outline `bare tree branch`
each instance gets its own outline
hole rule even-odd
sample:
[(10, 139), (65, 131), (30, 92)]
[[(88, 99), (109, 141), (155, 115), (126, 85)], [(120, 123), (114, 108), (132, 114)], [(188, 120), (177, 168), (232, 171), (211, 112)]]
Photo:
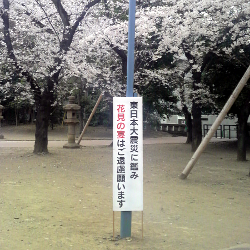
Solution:
[(14, 52), (10, 35), (9, 28), (9, 17), (8, 13), (9, 7), (9, 1), (7, 0), (3, 0), (3, 5), (4, 7), (1, 16), (3, 20), (4, 28), (4, 40), (6, 44), (8, 53), (8, 57), (14, 61), (16, 61), (16, 56), (15, 58)]
[(117, 46), (116, 46), (111, 42), (107, 40), (105, 40), (110, 47), (120, 58), (122, 62), (122, 71), (124, 80), (124, 82), (127, 75), (127, 56), (126, 51), (125, 51), (121, 49)]
[(44, 9), (39, 0), (35, 0), (44, 13), (50, 25), (54, 31), (54, 32), (58, 39), (58, 40), (60, 44), (60, 40), (58, 32), (56, 31), (51, 21), (50, 20), (50, 19), (47, 14), (47, 13)]
[[(73, 39), (73, 38), (80, 23), (84, 18), (86, 15), (89, 9), (98, 3), (102, 1), (100, 0), (93, 0), (93, 1), (87, 4), (84, 8), (81, 14), (77, 19), (71, 28), (70, 28), (64, 32), (63, 40), (61, 42), (60, 47), (61, 51), (67, 52), (68, 51)], [(61, 11), (61, 13), (59, 12), (60, 15), (64, 23), (68, 25), (64, 25), (70, 27), (68, 16), (66, 12), (63, 8), (60, 0), (52, 0), (55, 4), (55, 1), (58, 5), (58, 11)], [(64, 20), (68, 19), (68, 23)]]
[[(46, 26), (40, 21), (34, 18), (32, 18), (32, 22), (38, 27), (41, 28), (45, 28)], [(50, 34), (54, 34), (54, 32), (51, 28), (47, 28), (46, 31), (46, 32)], [(24, 13), (28, 16), (31, 16), (31, 13), (27, 11)]]
[(1, 15), (2, 20), (3, 18), (4, 29), (4, 41), (6, 45), (8, 54), (8, 57), (12, 60), (17, 72), (22, 74), (30, 84), (31, 88), (33, 91), (35, 95), (35, 98), (37, 95), (37, 97), (41, 95), (40, 89), (33, 77), (27, 70), (23, 70), (23, 69), (18, 63), (15, 55), (9, 30), (9, 13), (8, 15), (9, 7), (9, 0), (3, 0), (4, 9)]
[(61, 3), (61, 0), (52, 0), (52, 1), (54, 4), (58, 12), (65, 27), (69, 27), (70, 25), (69, 17), (66, 11), (63, 7)]
[(74, 34), (80, 23), (84, 18), (86, 15), (89, 9), (98, 3), (102, 1), (100, 0), (93, 0), (92, 2), (88, 3), (85, 7), (83, 11), (74, 24), (71, 30), (71, 34), (72, 33)]

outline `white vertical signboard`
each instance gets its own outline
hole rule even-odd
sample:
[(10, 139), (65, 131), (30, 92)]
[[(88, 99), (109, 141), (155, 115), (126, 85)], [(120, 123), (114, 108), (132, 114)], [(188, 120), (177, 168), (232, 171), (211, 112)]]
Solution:
[(142, 97), (114, 97), (113, 100), (113, 211), (143, 211), (143, 122), (142, 101)]

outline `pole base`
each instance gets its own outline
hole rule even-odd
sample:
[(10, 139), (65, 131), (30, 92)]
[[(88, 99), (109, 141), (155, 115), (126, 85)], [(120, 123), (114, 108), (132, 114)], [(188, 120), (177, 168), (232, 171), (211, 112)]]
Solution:
[(126, 238), (131, 237), (131, 228), (132, 216), (132, 212), (130, 211), (122, 211), (121, 213), (121, 217), (120, 234), (121, 238)]
[(64, 145), (63, 144), (63, 148), (67, 148), (72, 149), (80, 148), (80, 145), (75, 143), (68, 143)]
[(186, 175), (182, 173), (179, 177), (179, 178), (183, 180), (187, 178), (187, 175)]

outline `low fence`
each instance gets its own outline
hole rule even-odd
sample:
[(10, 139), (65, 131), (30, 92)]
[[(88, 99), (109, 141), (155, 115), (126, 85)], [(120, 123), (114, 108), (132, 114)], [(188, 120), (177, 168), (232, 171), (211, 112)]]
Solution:
[[(220, 125), (216, 131), (213, 137), (220, 138), (228, 138), (230, 139), (239, 137), (238, 136), (238, 125)], [(157, 128), (157, 130), (167, 132), (175, 135), (186, 136), (187, 134), (186, 129), (186, 125), (184, 124), (160, 124)], [(203, 124), (203, 136), (205, 137), (212, 125), (213, 124)]]
[(186, 134), (186, 125), (184, 124), (161, 124), (160, 123), (159, 130), (173, 134), (178, 135), (186, 136), (187, 132)]
[[(227, 138), (231, 139), (234, 138), (238, 138), (238, 125), (220, 125), (216, 131), (213, 137), (220, 138)], [(203, 124), (203, 136), (205, 137), (212, 125), (213, 124)]]

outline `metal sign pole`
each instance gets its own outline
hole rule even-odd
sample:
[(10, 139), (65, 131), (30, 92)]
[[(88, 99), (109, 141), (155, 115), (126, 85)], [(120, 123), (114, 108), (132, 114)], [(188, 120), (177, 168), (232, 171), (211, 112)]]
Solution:
[[(133, 91), (134, 71), (134, 55), (135, 35), (135, 18), (136, 4), (136, 0), (130, 0), (129, 3), (129, 13), (128, 42), (128, 46), (127, 67), (127, 88), (126, 97), (133, 97)], [(132, 215), (132, 211), (122, 211), (121, 213), (121, 217), (120, 234), (121, 238), (131, 237), (131, 227)]]
[(135, 37), (135, 18), (136, 4), (136, 0), (130, 0), (129, 3), (129, 14), (128, 41), (128, 46), (127, 65), (127, 89), (126, 96), (129, 97), (133, 97), (133, 92), (134, 72), (134, 57)]

